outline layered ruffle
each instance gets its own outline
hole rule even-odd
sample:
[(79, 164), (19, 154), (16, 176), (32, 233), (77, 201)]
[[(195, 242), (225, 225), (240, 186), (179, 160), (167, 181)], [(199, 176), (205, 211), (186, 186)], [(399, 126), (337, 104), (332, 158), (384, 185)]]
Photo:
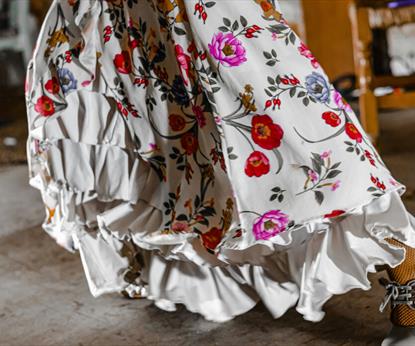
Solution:
[[(406, 210), (397, 191), (390, 192), (337, 218), (314, 220), (284, 235), (285, 245), (280, 242), (257, 244), (247, 249), (237, 249), (227, 246), (226, 242), (219, 246), (215, 254), (207, 254), (203, 249), (200, 236), (184, 234), (179, 243), (176, 236), (168, 243), (165, 237), (154, 236), (152, 230), (157, 230), (162, 219), (160, 211), (137, 195), (135, 203), (128, 199), (132, 196), (122, 194), (122, 188), (114, 195), (92, 189), (96, 182), (79, 186), (71, 180), (70, 169), (59, 175), (60, 169), (48, 167), (54, 174), (53, 179), (47, 179), (42, 170), (32, 177), (31, 184), (41, 189), (49, 215), (42, 226), (62, 245), (69, 249), (79, 250), (91, 293), (96, 296), (106, 293), (123, 291), (133, 282), (124, 279), (133, 266), (130, 259), (139, 256), (142, 260), (134, 285), (146, 285), (148, 298), (154, 300), (159, 307), (170, 311), (175, 309), (175, 304), (184, 304), (188, 310), (199, 313), (207, 319), (215, 321), (226, 321), (251, 309), (259, 300), (265, 304), (274, 317), (279, 317), (293, 306), (309, 321), (320, 321), (324, 316), (323, 305), (332, 295), (344, 293), (354, 288), (367, 290), (371, 287), (367, 276), (369, 272), (375, 272), (377, 265), (397, 266), (404, 259), (404, 250), (391, 245), (383, 239), (392, 237), (414, 247), (415, 220)], [(63, 148), (84, 147), (71, 142), (68, 146), (49, 150), (48, 154), (53, 156), (55, 163), (60, 161)], [(125, 255), (126, 244), (133, 244), (133, 254)], [(137, 181), (143, 180), (145, 175), (131, 176)], [(49, 181), (40, 187), (37, 181)], [(93, 148), (97, 153), (104, 149)], [(88, 157), (84, 152), (80, 157)]]

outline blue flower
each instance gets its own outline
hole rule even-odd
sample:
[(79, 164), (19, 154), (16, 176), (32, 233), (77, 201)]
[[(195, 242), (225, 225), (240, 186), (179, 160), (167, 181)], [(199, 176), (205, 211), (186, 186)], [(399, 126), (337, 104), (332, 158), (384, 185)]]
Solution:
[(64, 94), (67, 94), (68, 92), (77, 88), (77, 81), (74, 76), (72, 72), (68, 69), (64, 68), (60, 68), (57, 72), (58, 74), (59, 80), (62, 90)]
[(326, 103), (329, 99), (330, 95), (330, 91), (329, 84), (325, 77), (318, 73), (314, 72), (306, 77), (306, 88), (309, 94), (319, 102)]

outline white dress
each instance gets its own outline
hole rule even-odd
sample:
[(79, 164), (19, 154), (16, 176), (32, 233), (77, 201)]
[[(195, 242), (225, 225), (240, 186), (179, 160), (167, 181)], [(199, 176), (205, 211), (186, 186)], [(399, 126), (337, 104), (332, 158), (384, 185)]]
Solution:
[(81, 0), (55, 0), (46, 17), (28, 70), (26, 93), (29, 129), (28, 156), (30, 164), (30, 183), (41, 191), (47, 214), (43, 227), (59, 244), (72, 251), (79, 250), (91, 293), (96, 297), (104, 293), (125, 291), (145, 295), (163, 309), (173, 310), (178, 303), (210, 320), (225, 321), (246, 312), (261, 299), (275, 318), (293, 307), (309, 321), (319, 321), (325, 316), (321, 306), (333, 295), (344, 293), (354, 288), (369, 289), (368, 272), (374, 272), (377, 264), (398, 265), (404, 259), (405, 251), (390, 245), (383, 238), (392, 237), (415, 247), (415, 220), (406, 210), (400, 199), (406, 188), (394, 179), (365, 134), (354, 113), (330, 83), (313, 55), (286, 23), (277, 4), (263, 0)]

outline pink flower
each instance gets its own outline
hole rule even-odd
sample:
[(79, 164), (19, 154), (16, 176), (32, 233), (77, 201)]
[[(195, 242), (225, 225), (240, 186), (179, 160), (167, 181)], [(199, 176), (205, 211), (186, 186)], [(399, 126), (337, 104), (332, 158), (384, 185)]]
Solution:
[(186, 232), (188, 229), (188, 224), (185, 222), (175, 222), (172, 226), (172, 230), (175, 232), (180, 232), (178, 233)]
[(310, 169), (309, 171), (308, 169), (308, 176), (311, 180), (313, 183), (317, 181), (319, 179), (319, 175), (314, 171)]
[(157, 144), (155, 143), (150, 143), (149, 146), (149, 150), (151, 151), (155, 151), (159, 150), (159, 148)]
[(330, 156), (332, 152), (333, 151), (329, 150), (324, 152), (319, 156), (323, 159), (327, 159), (326, 158), (330, 157)]
[(333, 191), (337, 190), (340, 186), (340, 180), (337, 180), (336, 182), (332, 184), (331, 190)]
[(300, 53), (300, 54), (309, 59), (311, 63), (314, 68), (318, 68), (320, 66), (317, 60), (307, 46), (302, 42), (300, 46), (298, 49)]
[(289, 221), (288, 215), (285, 214), (279, 210), (272, 210), (267, 212), (255, 220), (253, 227), (253, 232), (256, 240), (266, 240), (284, 231), (288, 225)]
[(247, 61), (245, 48), (242, 46), (242, 42), (237, 39), (232, 33), (222, 34), (224, 33), (220, 32), (213, 36), (212, 42), (208, 44), (209, 50), (211, 55), (215, 58), (223, 65), (229, 67), (240, 66), (243, 62)]
[(350, 105), (346, 102), (344, 100), (341, 94), (337, 91), (335, 91), (334, 94), (334, 100), (336, 104), (339, 108), (344, 110), (348, 112), (352, 110)]
[(390, 177), (389, 182), (391, 185), (397, 187), (395, 186), (399, 186), (399, 184), (395, 179), (391, 178)]

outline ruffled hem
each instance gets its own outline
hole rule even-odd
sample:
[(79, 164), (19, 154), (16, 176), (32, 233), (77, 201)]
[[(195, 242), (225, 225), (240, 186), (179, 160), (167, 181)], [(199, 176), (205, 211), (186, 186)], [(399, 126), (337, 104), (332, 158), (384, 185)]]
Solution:
[[(153, 299), (158, 307), (170, 311), (175, 310), (175, 304), (184, 304), (189, 311), (199, 313), (207, 319), (218, 322), (226, 321), (253, 308), (261, 300), (276, 319), (293, 306), (308, 321), (319, 322), (324, 316), (322, 305), (334, 295), (344, 293), (356, 287), (367, 291), (371, 286), (367, 275), (376, 271), (376, 265), (398, 266), (405, 258), (405, 250), (391, 245), (383, 239), (391, 237), (415, 248), (415, 218), (407, 212), (397, 191), (392, 191), (338, 218), (309, 222), (300, 229), (290, 230), (290, 246), (259, 244), (245, 250), (225, 249), (216, 256), (204, 253), (199, 237), (183, 238), (182, 244), (156, 245), (146, 242), (144, 232), (138, 236), (130, 231), (131, 221), (137, 222), (136, 215), (140, 214), (141, 218), (136, 226), (147, 224), (150, 229), (158, 223), (158, 217), (146, 202), (140, 201), (135, 205), (122, 201), (114, 201), (113, 207), (104, 207), (95, 209), (97, 222), (94, 229), (90, 223), (62, 222), (51, 225), (50, 219), (45, 221), (44, 228), (62, 245), (71, 250), (79, 250), (91, 293), (95, 296), (124, 290), (132, 282), (126, 279), (126, 273), (132, 270), (131, 258), (141, 257), (140, 268), (135, 268), (139, 282), (148, 285), (149, 299)], [(133, 244), (133, 255), (125, 255), (125, 244)], [(60, 212), (61, 221), (65, 219), (65, 212)], [(116, 226), (119, 232), (111, 231)], [(61, 187), (60, 194), (65, 193)]]

